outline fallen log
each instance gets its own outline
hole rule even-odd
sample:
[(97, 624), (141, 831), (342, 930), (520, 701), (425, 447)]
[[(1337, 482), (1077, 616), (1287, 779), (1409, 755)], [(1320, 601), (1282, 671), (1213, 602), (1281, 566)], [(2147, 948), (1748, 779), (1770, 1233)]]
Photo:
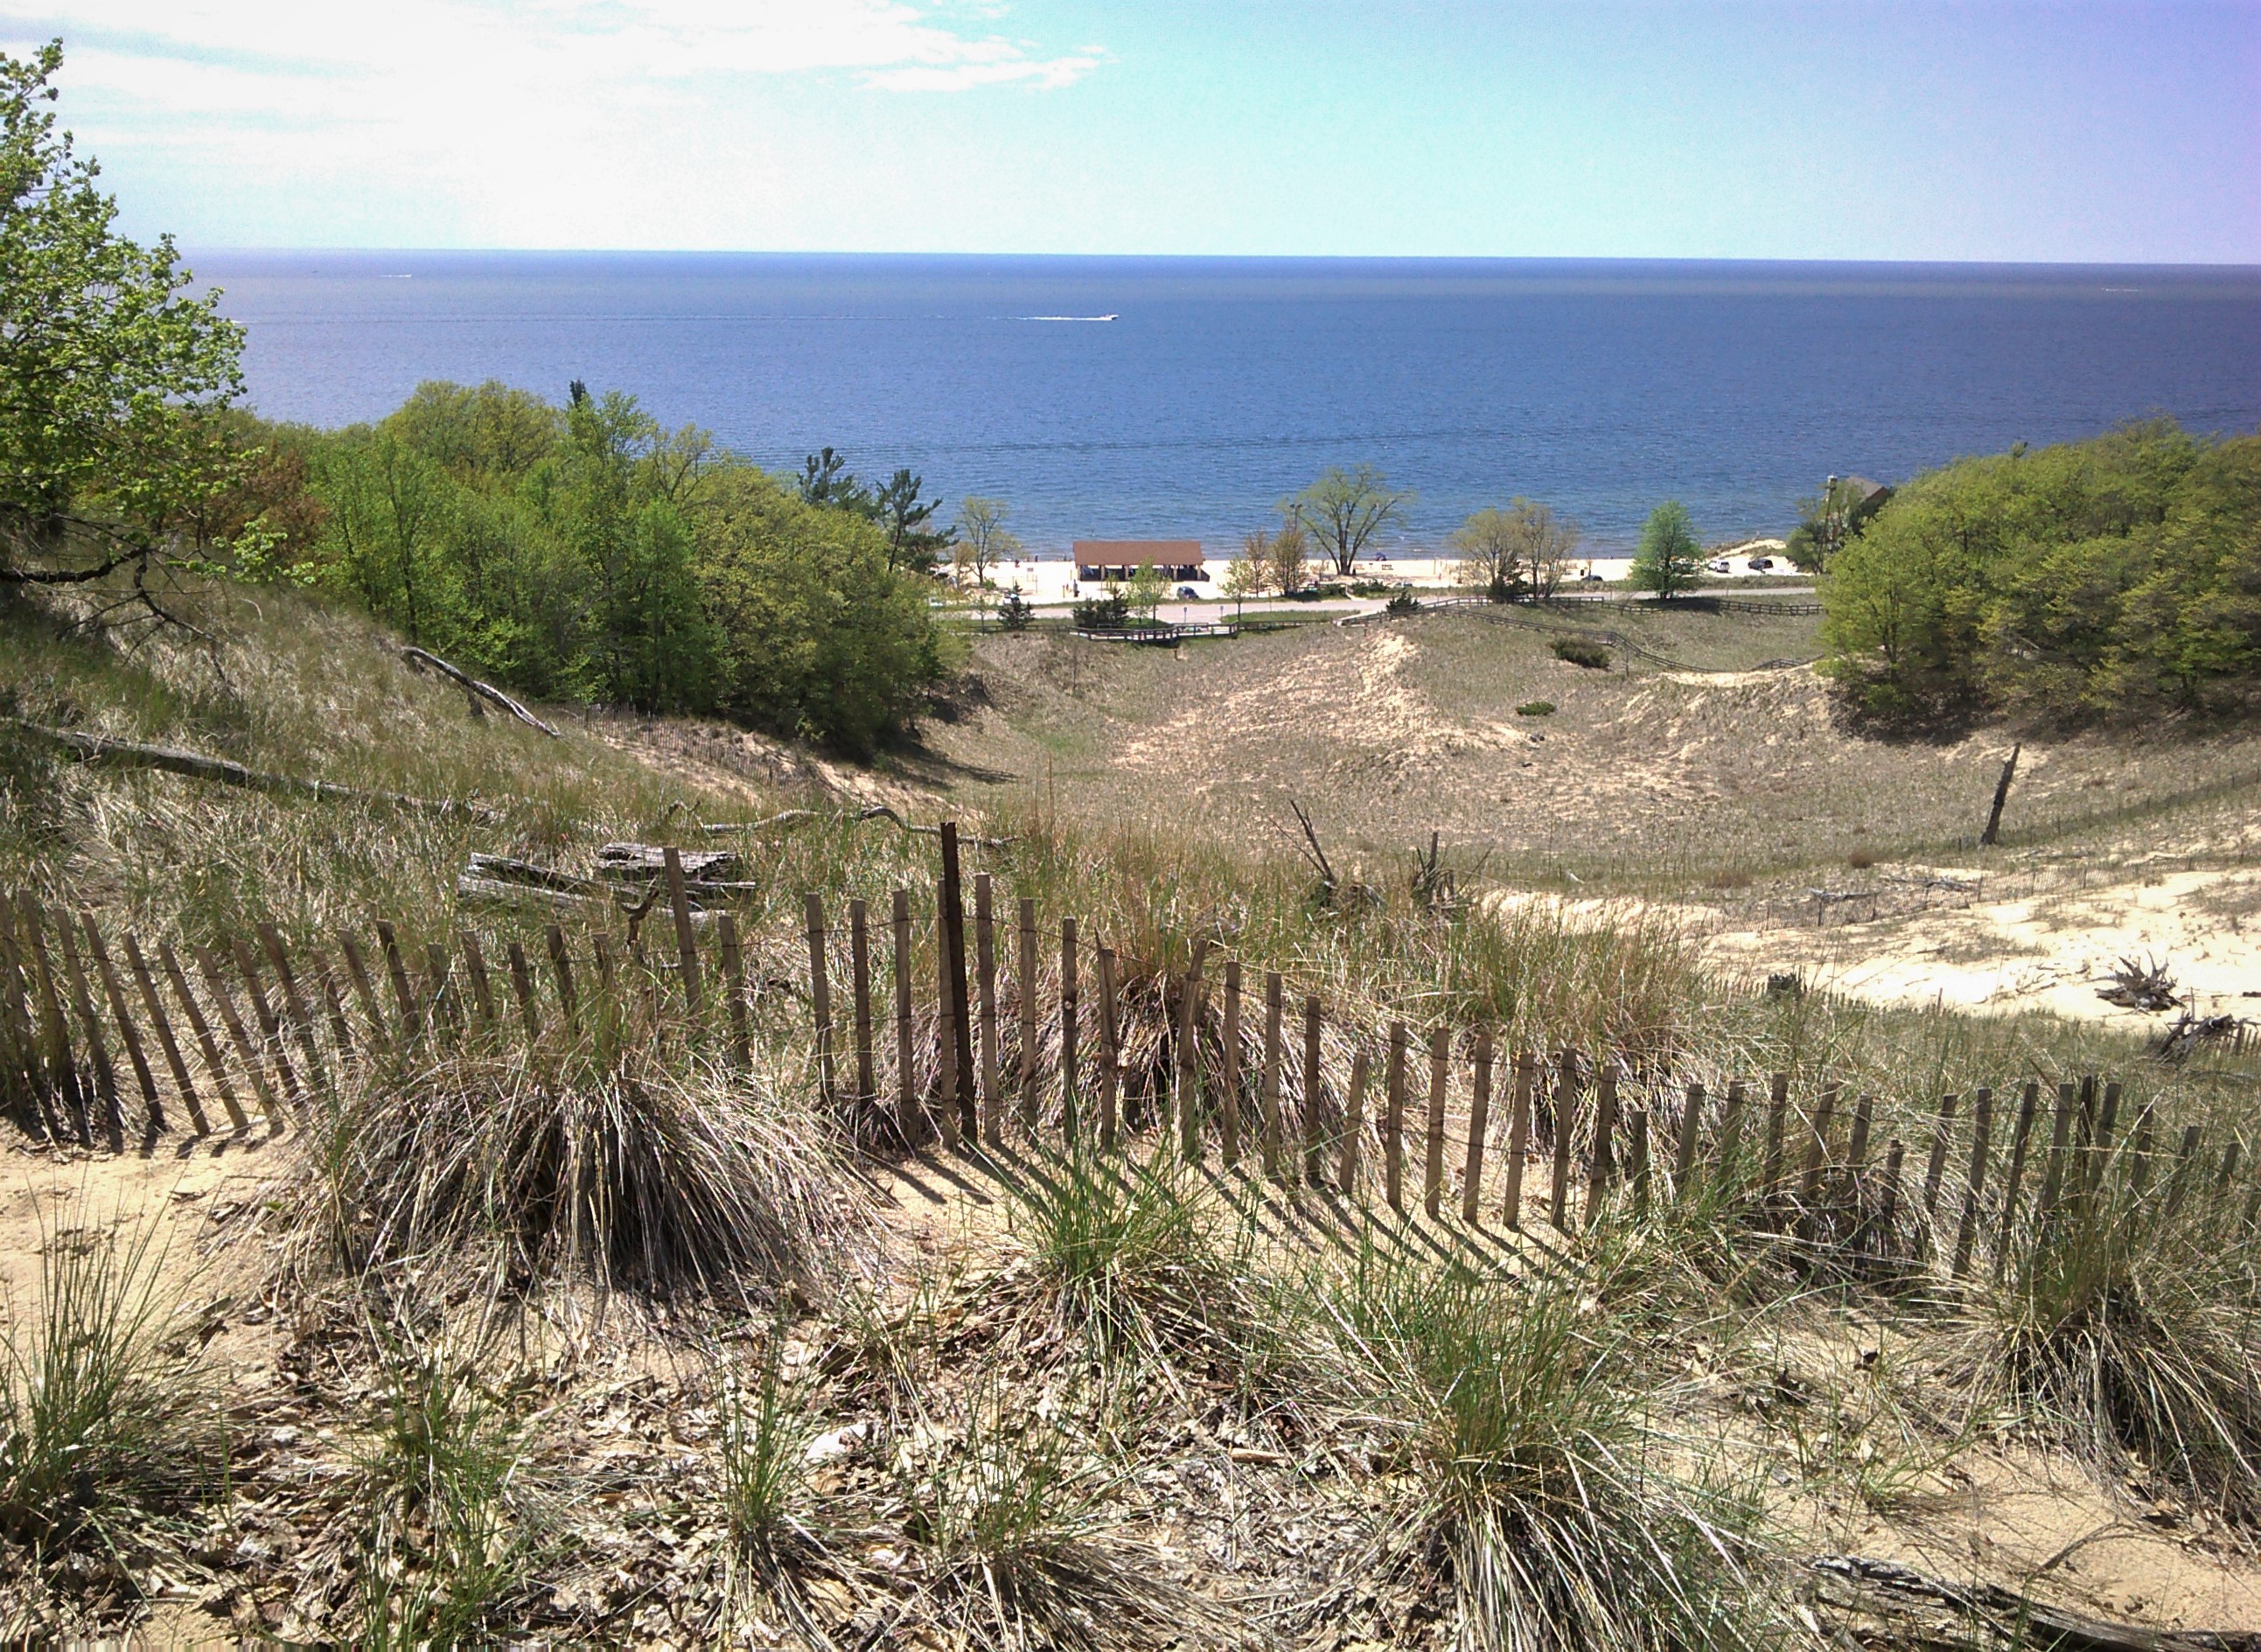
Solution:
[(131, 743), (75, 730), (54, 729), (20, 719), (10, 719), (11, 725), (75, 761), (108, 764), (164, 772), (269, 794), (386, 806), (405, 810), (470, 820), (498, 819), (499, 812), (487, 806), (456, 799), (427, 799), (256, 771), (230, 760), (174, 748)]
[[(810, 808), (793, 808), (756, 821), (703, 824), (702, 830), (712, 836), (755, 831), (805, 820), (823, 819), (846, 819), (859, 822), (885, 818), (906, 832), (939, 837), (941, 827), (915, 824), (907, 820), (891, 806), (874, 803), (852, 814)], [(1015, 841), (1012, 837), (990, 838), (961, 832), (958, 841), (987, 848), (1003, 848)]]
[[(664, 875), (666, 850), (661, 846), (633, 842), (618, 842), (603, 844), (598, 851), (599, 876), (619, 880), (647, 881)], [(734, 851), (678, 851), (679, 865), (687, 883), (726, 883), (739, 869), (739, 857)]]
[[(1963, 1618), (1982, 1620), (2011, 1644), (2050, 1648), (2056, 1652), (2261, 1652), (2261, 1631), (2163, 1630), (2086, 1618), (1991, 1584), (1954, 1584), (1896, 1563), (1850, 1555), (1827, 1555), (1809, 1560), (1810, 1568), (1896, 1606), (1931, 1605)], [(1973, 1638), (1968, 1645), (1994, 1645), (1998, 1641)]]
[(403, 658), (413, 668), (432, 670), (456, 683), (470, 698), (474, 715), (481, 715), (478, 701), (484, 700), (501, 707), (519, 721), (553, 738), (561, 738), (559, 731), (535, 715), (524, 705), (492, 685), (471, 677), (456, 667), (419, 646), (404, 646), (400, 651)]

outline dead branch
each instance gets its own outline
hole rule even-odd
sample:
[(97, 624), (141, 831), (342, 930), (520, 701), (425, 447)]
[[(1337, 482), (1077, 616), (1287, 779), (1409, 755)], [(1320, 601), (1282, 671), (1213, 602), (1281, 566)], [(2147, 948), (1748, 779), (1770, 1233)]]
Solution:
[[(1942, 1608), (1960, 1618), (1985, 1620), (1993, 1634), (2012, 1644), (2048, 1646), (2064, 1652), (2261, 1652), (2261, 1633), (2248, 1631), (2164, 1630), (2085, 1618), (1990, 1583), (1959, 1586), (1895, 1563), (1852, 1555), (1827, 1555), (1809, 1561), (1812, 1569), (1856, 1589), (1855, 1605), (1879, 1604), (1905, 1612), (1926, 1606)], [(1949, 1645), (1989, 1646), (2003, 1643), (1989, 1636), (1974, 1635), (1966, 1641), (1942, 1642)]]
[[(845, 820), (859, 822), (885, 818), (906, 832), (939, 837), (940, 826), (920, 825), (908, 821), (891, 806), (875, 803), (851, 815), (843, 812), (809, 808), (793, 808), (751, 822), (707, 823), (700, 829), (711, 835), (759, 831), (772, 827), (816, 819)], [(994, 849), (1004, 848), (1016, 841), (1013, 837), (986, 837), (961, 832), (960, 843)]]
[(255, 771), (233, 761), (168, 747), (133, 743), (75, 730), (58, 729), (13, 717), (7, 721), (28, 736), (59, 751), (72, 760), (160, 771), (270, 794), (383, 806), (453, 818), (480, 820), (498, 819), (498, 812), (487, 806), (456, 799), (426, 799)]
[(562, 737), (557, 730), (532, 714), (523, 704), (486, 682), (477, 679), (419, 646), (403, 646), (400, 656), (413, 668), (432, 670), (456, 683), (468, 693), (474, 716), (483, 715), (478, 701), (484, 700), (497, 705), (520, 722), (555, 739)]
[(2164, 963), (2152, 959), (2141, 962), (2123, 957), (2113, 972), (2112, 984), (2098, 989), (2099, 997), (2118, 1006), (2150, 1012), (2160, 1012), (2177, 1007), (2176, 981)]
[(1339, 887), (1339, 880), (1324, 854), (1310, 816), (1298, 801), (1289, 799), (1289, 806), (1301, 827), (1303, 843), (1298, 845), (1298, 851), (1311, 864), (1320, 878), (1323, 888), (1331, 895)]

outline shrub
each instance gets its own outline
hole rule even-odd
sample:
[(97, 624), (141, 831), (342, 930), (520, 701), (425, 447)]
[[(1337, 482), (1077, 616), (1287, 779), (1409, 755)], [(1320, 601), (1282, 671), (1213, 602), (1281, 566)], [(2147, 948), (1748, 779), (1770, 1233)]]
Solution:
[(1608, 671), (1612, 661), (1607, 644), (1590, 638), (1561, 636), (1550, 641), (1550, 649), (1556, 658), (1587, 669)]
[(1386, 604), (1386, 611), (1394, 615), (1409, 614), (1419, 610), (1421, 604), (1410, 587), (1401, 587), (1391, 594)]
[(1073, 605), (1073, 622), (1076, 629), (1094, 631), (1120, 630), (1129, 626), (1130, 605), (1127, 598), (1118, 592), (1080, 600)]
[(1522, 703), (1516, 707), (1517, 715), (1527, 717), (1541, 717), (1553, 715), (1557, 708), (1554, 701), (1543, 700), (1535, 700)]
[(1001, 628), (1008, 632), (1021, 632), (1029, 628), (1034, 621), (1034, 608), (1017, 590), (1007, 593), (999, 606), (998, 618)]

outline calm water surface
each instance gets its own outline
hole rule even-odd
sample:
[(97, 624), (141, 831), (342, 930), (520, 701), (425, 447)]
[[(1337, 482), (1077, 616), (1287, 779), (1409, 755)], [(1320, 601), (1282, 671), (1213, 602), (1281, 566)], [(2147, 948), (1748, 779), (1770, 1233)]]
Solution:
[(2208, 432), (2261, 427), (2261, 270), (1503, 261), (1184, 260), (713, 255), (214, 253), (190, 261), (248, 328), (252, 400), (267, 415), (331, 426), (382, 416), (423, 379), (504, 380), (561, 399), (570, 379), (631, 391), (665, 422), (705, 425), (724, 443), (777, 469), (829, 442), (866, 476), (908, 463), (944, 496), (1001, 495), (1030, 545), (1050, 550), (1077, 536), (1190, 536), (1227, 545), (1327, 464), (1370, 462), (1417, 495), (1402, 540), (1430, 545), (1475, 509), (1525, 493), (1581, 521), (1597, 548), (1625, 545), (1659, 499), (1682, 498), (1708, 540), (1786, 528), (1797, 500), (1833, 470), (1896, 481), (1960, 454), (2080, 437), (2157, 411)]

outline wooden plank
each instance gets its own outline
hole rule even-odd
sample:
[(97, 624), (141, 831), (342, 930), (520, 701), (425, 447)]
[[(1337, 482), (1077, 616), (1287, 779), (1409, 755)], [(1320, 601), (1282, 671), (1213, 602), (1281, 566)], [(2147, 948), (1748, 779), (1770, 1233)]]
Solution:
[(1859, 1182), (1865, 1166), (1872, 1126), (1875, 1096), (1863, 1092), (1857, 1099), (1847, 1154), (1846, 1171), (1848, 1185), (1848, 1196), (1857, 1201), (1859, 1195)]
[(1408, 1034), (1403, 1022), (1392, 1022), (1389, 1028), (1384, 1127), (1383, 1131), (1385, 1197), (1392, 1209), (1403, 1212), (1403, 1138), (1407, 1077)]
[(130, 1012), (123, 984), (90, 911), (82, 911), (80, 921), (90, 954), (93, 959), (115, 1024), (145, 1103), (145, 1129), (153, 1137), (165, 1131), (167, 1126), (156, 1082)]
[(1241, 1156), (1240, 1118), (1241, 966), (1238, 959), (1229, 959), (1225, 965), (1222, 1034), (1224, 1045), (1219, 1110), (1223, 1153), (1227, 1166), (1237, 1166)]
[(1337, 1186), (1345, 1196), (1355, 1196), (1364, 1125), (1363, 1109), (1366, 1090), (1370, 1079), (1371, 1053), (1361, 1041), (1354, 1052), (1350, 1084), (1346, 1101), (1345, 1122), (1336, 1174)]
[(943, 938), (949, 976), (950, 1031), (952, 1045), (955, 1095), (961, 1136), (969, 1142), (978, 1139), (979, 1111), (976, 1093), (976, 1060), (973, 1034), (958, 832), (955, 822), (944, 821), (940, 825), (941, 895), (945, 928)]
[(2098, 1104), (2096, 1078), (2093, 1074), (2084, 1077), (2081, 1088), (2084, 1118), (2094, 1120), (2086, 1136), (2089, 1145), (2080, 1187), (2082, 1197), (2093, 1201), (2100, 1195), (2112, 1160), (2112, 1143), (2123, 1091), (2117, 1081), (2103, 1087), (2100, 1109)]
[(47, 1093), (68, 1110), (80, 1146), (91, 1148), (93, 1139), (85, 1088), (77, 1072), (53, 963), (47, 949), (39, 903), (27, 894), (18, 902), (18, 931), (32, 963), (32, 980), (44, 1059)]
[(2223, 1151), (2221, 1166), (2209, 1202), (2208, 1229), (2218, 1228), (2243, 1151), (2242, 1138), (2234, 1134)]
[[(389, 921), (379, 919), (374, 924), (384, 960), (387, 975), (396, 1001), (399, 1019), (398, 1045), (405, 1050), (413, 1045), (423, 1030), (416, 996), (411, 987), (393, 926)], [(559, 934), (555, 925), (550, 927), (553, 937)], [(555, 944), (557, 951), (562, 952), (562, 940)], [(572, 1019), (570, 1007), (567, 1019)]]
[(1685, 1200), (1691, 1188), (1705, 1094), (1705, 1086), (1699, 1081), (1691, 1081), (1686, 1087), (1679, 1133), (1676, 1143), (1673, 1174), (1673, 1197), (1676, 1203)]
[(57, 949), (63, 961), (72, 1009), (82, 1031), (83, 1045), (90, 1062), (110, 1147), (114, 1153), (124, 1152), (124, 1120), (115, 1072), (110, 1059), (74, 935), (74, 927), (68, 917), (59, 917), (54, 926)]
[(1982, 1203), (1992, 1123), (1993, 1094), (1991, 1088), (1980, 1087), (1975, 1093), (1973, 1114), (1973, 1140), (1964, 1200), (1959, 1223), (1952, 1272), (1956, 1280), (1967, 1277)]
[(202, 1107), (201, 1100), (160, 996), (150, 967), (133, 934), (129, 930), (123, 935), (121, 944), (141, 997), (144, 1008), (180, 1097), (187, 1110), (197, 1136), (211, 1135), (212, 1128)]
[[(732, 1058), (736, 1067), (743, 1071), (750, 1065), (750, 1041), (744, 976), (743, 947), (735, 916), (727, 911), (717, 914), (716, 928)], [(868, 967), (865, 975), (859, 1098), (869, 1099), (871, 1094), (868, 996)]]
[(828, 1105), (836, 1098), (833, 1029), (829, 972), (829, 953), (827, 924), (821, 894), (811, 890), (804, 897), (804, 928), (809, 959), (809, 980), (820, 1091)]
[(1820, 1236), (1819, 1215), (1827, 1165), (1829, 1137), (1840, 1088), (1833, 1085), (1823, 1088), (1813, 1115), (1807, 1122), (1799, 1188), (1798, 1231), (1802, 1236), (1811, 1240)]
[(1732, 1192), (1739, 1189), (1743, 1180), (1741, 1161), (1741, 1137), (1748, 1107), (1748, 1088), (1742, 1081), (1731, 1081), (1723, 1103), (1715, 1152), (1715, 1184)]
[(2164, 1218), (2171, 1220), (2179, 1210), (2186, 1196), (2190, 1174), (2196, 1161), (2201, 1132), (2199, 1125), (2193, 1124), (2185, 1127), (2167, 1196)]
[(897, 1127), (906, 1148), (915, 1151), (922, 1146), (926, 1133), (916, 1085), (914, 1057), (911, 923), (908, 891), (897, 888), (892, 895), (892, 957), (896, 1025)]
[(1649, 1114), (1646, 1107), (1633, 1110), (1627, 1117), (1631, 1179), (1635, 1221), (1646, 1221), (1649, 1212), (1651, 1189), (1650, 1182)]
[(980, 1075), (980, 1106), (981, 1138), (992, 1147), (1002, 1146), (999, 1067), (999, 1033), (993, 889), (991, 876), (985, 871), (975, 877), (975, 895)]
[(221, 1051), (169, 941), (159, 943), (160, 965), (188, 1021), (205, 1065), (206, 1071), (234, 1130), (242, 1131), (250, 1124), (226, 1072)]
[(1037, 1132), (1039, 1115), (1038, 1064), (1038, 939), (1036, 903), (1032, 897), (1019, 897), (1017, 906), (1020, 952), (1017, 988), (1021, 1014), (1021, 1085), (1023, 1129), (1032, 1136)]
[(2031, 1134), (2039, 1107), (2039, 1083), (2029, 1081), (2023, 1088), (2018, 1116), (2013, 1129), (2010, 1161), (2006, 1175), (2002, 1218), (1994, 1254), (1994, 1274), (2000, 1278), (2014, 1241), (2018, 1203), (2023, 1174), (2029, 1153)]
[(1450, 1029), (1441, 1025), (1432, 1030), (1429, 1052), (1430, 1080), (1425, 1127), (1424, 1212), (1432, 1222), (1439, 1214), (1443, 1178), (1446, 1113), (1449, 1088)]
[(1202, 1109), (1199, 1050), (1203, 975), (1209, 944), (1205, 937), (1197, 936), (1193, 942), (1188, 968), (1183, 984), (1174, 1043), (1175, 1055), (1174, 1101), (1181, 1153), (1189, 1164), (1201, 1161)]
[(1072, 1147), (1079, 1138), (1078, 1093), (1079, 991), (1077, 978), (1077, 923), (1073, 917), (1061, 919), (1061, 1067), (1064, 1141)]
[(1475, 1037), (1468, 1137), (1464, 1160), (1461, 1195), (1461, 1215), (1464, 1224), (1473, 1226), (1480, 1224), (1483, 1149), (1488, 1132), (1493, 1059), (1492, 1035), (1489, 1028), (1479, 1028)]
[(307, 950), (308, 963), (329, 1019), (341, 1079), (344, 1065), (353, 1048), (353, 1036), (339, 987), (326, 955), (317, 947), (310, 945)]
[(956, 1036), (957, 1009), (953, 997), (953, 984), (950, 954), (948, 916), (941, 887), (937, 884), (936, 907), (937, 945), (936, 952), (937, 1020), (936, 1030), (937, 1055), (934, 1113), (944, 1150), (955, 1151), (959, 1147), (961, 1116), (958, 1103), (960, 1069)]
[(467, 928), (459, 931), (459, 944), (471, 989), (472, 1004), (484, 1031), (492, 1032), (497, 1025), (497, 1016), (486, 964), (476, 932)]
[[(868, 903), (858, 896), (850, 901), (851, 982), (858, 1100), (869, 1104), (878, 1098), (874, 1046)], [(722, 920), (726, 970), (731, 972), (734, 1038), (738, 1045), (741, 1066), (750, 1059), (743, 991), (736, 962), (736, 934), (735, 923), (726, 913)]]
[(289, 1057), (279, 1012), (274, 1008), (258, 973), (256, 959), (248, 944), (240, 937), (230, 937), (230, 950), (242, 976), (262, 1038), (262, 1045), (281, 1079), (283, 1093), (294, 1108), (304, 1107), (307, 1094)]
[(2059, 1085), (2053, 1124), (2051, 1141), (2035, 1211), (2036, 1230), (2049, 1219), (2058, 1204), (2066, 1174), (2071, 1132), (2077, 1106), (2075, 1086), (2068, 1081)]
[(1323, 1057), (1324, 1007), (1318, 995), (1307, 995), (1303, 1009), (1303, 1184), (1317, 1188), (1324, 1181), (1322, 1111), (1320, 1103), (1324, 1082)]
[[(1895, 1137), (1889, 1144), (1885, 1164), (1884, 1189), (1876, 1226), (1889, 1240), (1892, 1238), (1897, 1217), (1904, 1153), (1903, 1143)], [(1864, 1228), (1864, 1241), (1868, 1232)]]
[(1785, 1124), (1788, 1113), (1788, 1073), (1780, 1071), (1770, 1075), (1761, 1179), (1763, 1197), (1773, 1200), (1781, 1187), (1784, 1165)]
[(207, 990), (215, 1005), (238, 1057), (250, 1081), (269, 1128), (280, 1128), (280, 1110), (256, 1051), (237, 1010), (215, 954), (208, 945), (197, 945), (190, 948)]
[(358, 944), (350, 931), (341, 930), (336, 935), (350, 982), (367, 1024), (369, 1038), (372, 1049), (380, 1053), (389, 1051), (391, 1044), (373, 986)]
[(280, 1015), (286, 1019), (288, 1030), (296, 1038), (306, 1062), (309, 1081), (319, 1084), (323, 1072), (313, 1018), (308, 1002), (300, 990), (283, 939), (273, 923), (262, 922), (255, 927), (262, 949), (275, 972), (280, 992)]
[(2141, 1202), (2147, 1189), (2150, 1172), (2155, 1122), (2153, 1103), (2147, 1102), (2141, 1110), (2132, 1145), (2128, 1172), (2129, 1193), (2132, 1201)]
[(1520, 1231), (1523, 1184), (1534, 1097), (1539, 1072), (1539, 1057), (1533, 1050), (1519, 1051), (1515, 1059), (1503, 1204), (1504, 1219), (1510, 1230)]
[(1550, 1222), (1558, 1232), (1567, 1233), (1569, 1172), (1582, 1078), (1577, 1052), (1565, 1048), (1561, 1053), (1552, 1124), (1552, 1184), (1550, 1193)]
[(1284, 1002), (1283, 979), (1279, 971), (1266, 973), (1266, 1019), (1260, 1093), (1261, 1169), (1267, 1178), (1279, 1176), (1281, 1138), (1281, 1067), (1282, 1059)]
[(1102, 1153), (1111, 1153), (1117, 1146), (1120, 1061), (1117, 1037), (1115, 955), (1110, 948), (1101, 946), (1095, 949), (1099, 1002), (1098, 1039), (1100, 1062), (1099, 1144)]
[(522, 945), (515, 938), (506, 944), (507, 969), (514, 997), (518, 1003), (528, 1040), (537, 1040), (541, 1035), (542, 1026), (530, 964)]
[(4, 1044), (5, 1088), (17, 1093), (27, 1127), (38, 1129), (50, 1142), (58, 1139), (56, 1124), (43, 1093), (43, 1081), (38, 1067), (27, 977), (18, 955), (13, 905), (5, 890), (0, 890), (0, 1044)]
[(570, 1034), (578, 1032), (578, 998), (570, 955), (561, 928), (553, 923), (546, 928), (546, 942), (563, 1020)]
[[(674, 929), (686, 1011), (694, 1023), (703, 1018), (705, 1009), (704, 982), (692, 918), (681, 854), (678, 848), (669, 844), (663, 851), (663, 870)], [(824, 1090), (828, 1100), (834, 1093), (828, 1063), (825, 1067)]]
[(1927, 1223), (1935, 1223), (1938, 1198), (1943, 1176), (1952, 1126), (1960, 1102), (1959, 1095), (1950, 1093), (1942, 1096), (1937, 1111), (1924, 1186), (1924, 1214)]
[(1590, 1229), (1605, 1214), (1609, 1192), (1615, 1177), (1614, 1139), (1619, 1120), (1618, 1073), (1614, 1059), (1604, 1060), (1597, 1076), (1595, 1119), (1587, 1194), (1581, 1225)]

